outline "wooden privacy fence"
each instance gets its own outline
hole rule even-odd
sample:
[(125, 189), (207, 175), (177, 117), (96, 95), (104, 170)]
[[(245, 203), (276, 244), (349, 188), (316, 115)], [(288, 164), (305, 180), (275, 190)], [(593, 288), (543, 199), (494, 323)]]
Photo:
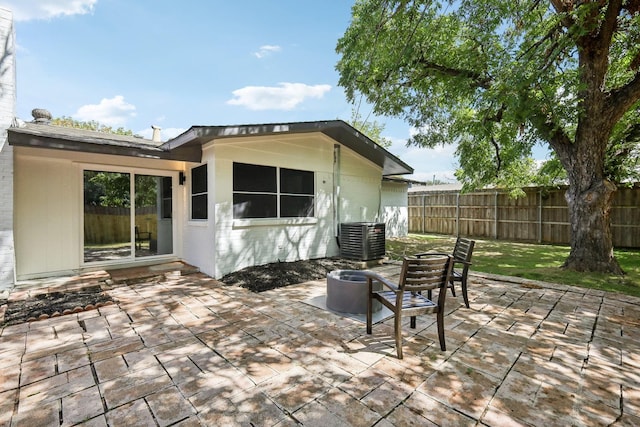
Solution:
[[(456, 190), (439, 191), (434, 190), (409, 193), (409, 231), (415, 233), (432, 233), (489, 238), (503, 240), (559, 244), (569, 244), (570, 227), (567, 204), (564, 195), (567, 187), (552, 190), (535, 187), (525, 189), (526, 196), (517, 199), (511, 198), (506, 192), (498, 190), (487, 190), (463, 194)], [(632, 188), (622, 187), (615, 193), (610, 216), (614, 247), (640, 248), (640, 184), (635, 184)]]
[[(130, 213), (130, 208), (91, 206), (85, 206), (84, 217), (84, 227), (85, 243), (96, 244), (107, 244), (131, 242)], [(155, 236), (155, 232), (157, 225), (157, 208), (154, 206), (136, 209), (135, 223), (140, 229), (140, 231), (151, 231)]]

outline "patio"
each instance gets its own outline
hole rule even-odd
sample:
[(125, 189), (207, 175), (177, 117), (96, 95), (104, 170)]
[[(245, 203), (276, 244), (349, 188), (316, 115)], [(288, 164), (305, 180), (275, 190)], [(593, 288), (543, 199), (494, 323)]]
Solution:
[[(464, 308), (461, 295), (447, 298), (446, 335), (448, 352), (439, 351), (434, 316), (419, 316), (417, 329), (404, 328), (404, 360), (395, 358), (392, 323), (375, 324), (372, 335), (365, 335), (365, 324), (301, 302), (325, 293), (324, 279), (256, 294), (238, 287), (226, 286), (200, 273), (181, 275), (179, 270), (168, 270), (161, 279), (140, 277), (132, 284), (108, 285), (106, 272), (73, 279), (69, 286), (104, 285), (119, 304), (5, 328), (0, 333), (0, 426), (212, 425), (345, 426), (466, 425), (471, 426), (640, 425), (640, 299), (574, 287), (472, 276), (469, 291), (471, 309)], [(398, 274), (399, 265), (388, 264), (374, 268), (389, 277)], [(49, 285), (43, 281), (38, 288), (22, 288), (23, 294)]]

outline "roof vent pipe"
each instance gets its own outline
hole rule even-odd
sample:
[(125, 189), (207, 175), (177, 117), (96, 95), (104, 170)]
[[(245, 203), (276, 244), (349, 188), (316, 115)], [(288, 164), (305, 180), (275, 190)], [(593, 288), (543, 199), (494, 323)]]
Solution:
[(34, 108), (31, 113), (35, 123), (44, 124), (49, 124), (52, 118), (51, 114), (48, 110), (39, 108)]
[(157, 126), (153, 125), (152, 126), (153, 132), (152, 137), (152, 141), (157, 142), (161, 142), (161, 128)]

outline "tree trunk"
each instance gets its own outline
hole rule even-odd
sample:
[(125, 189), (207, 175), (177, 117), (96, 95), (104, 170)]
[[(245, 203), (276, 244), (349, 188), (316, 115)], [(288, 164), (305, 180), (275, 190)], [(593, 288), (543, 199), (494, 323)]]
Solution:
[(570, 254), (562, 267), (577, 271), (584, 271), (603, 272), (617, 274), (624, 274), (613, 254), (613, 245), (610, 224), (610, 209), (613, 196), (616, 190), (616, 186), (605, 178), (591, 183), (584, 191), (579, 190), (586, 187), (577, 183), (572, 183), (565, 196), (568, 203), (571, 229), (570, 241), (571, 249)]

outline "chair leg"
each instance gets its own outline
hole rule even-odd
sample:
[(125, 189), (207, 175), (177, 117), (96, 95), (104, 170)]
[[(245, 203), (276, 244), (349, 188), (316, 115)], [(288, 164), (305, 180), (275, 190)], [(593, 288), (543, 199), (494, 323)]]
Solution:
[(396, 315), (394, 319), (394, 329), (396, 346), (398, 359), (403, 359), (402, 344), (401, 316), (397, 314)]
[(410, 328), (415, 329), (416, 329), (416, 316), (411, 316), (410, 319)]
[(366, 333), (368, 334), (372, 334), (372, 310), (373, 302), (371, 296), (368, 296), (367, 309), (366, 329)]
[(454, 281), (450, 281), (449, 285), (448, 286), (451, 290), (453, 297), (456, 297), (455, 286), (455, 285)]
[(470, 308), (467, 290), (467, 278), (465, 275), (462, 279), (462, 285), (461, 283), (462, 292), (466, 308)]
[(442, 351), (446, 351), (445, 333), (444, 330), (444, 313), (441, 311), (437, 313), (437, 324), (438, 334), (440, 345), (440, 347)]

